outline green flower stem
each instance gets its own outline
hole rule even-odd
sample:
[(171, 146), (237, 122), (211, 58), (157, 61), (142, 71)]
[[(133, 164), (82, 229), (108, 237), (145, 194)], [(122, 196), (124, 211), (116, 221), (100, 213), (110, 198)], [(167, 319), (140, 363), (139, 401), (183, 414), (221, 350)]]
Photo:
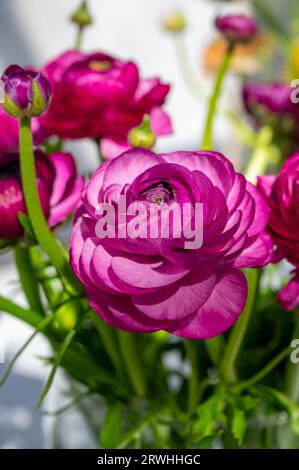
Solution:
[(48, 261), (46, 261), (39, 247), (32, 247), (31, 257), (32, 255), (32, 263), (39, 283), (51, 309), (55, 309), (64, 294), (64, 287), (59, 276), (57, 273), (50, 275), (48, 271), (49, 265)]
[(288, 347), (283, 350), (275, 357), (262, 369), (256, 374), (250, 378), (232, 386), (230, 389), (236, 393), (240, 393), (246, 389), (254, 385), (261, 380), (280, 364), (290, 353), (290, 348)]
[(90, 310), (88, 313), (89, 318), (91, 319), (95, 326), (99, 334), (107, 352), (116, 371), (121, 371), (122, 367), (122, 362), (120, 356), (116, 339), (114, 332), (111, 327), (104, 322), (96, 312)]
[(25, 116), (20, 119), (20, 156), (22, 185), (26, 206), (32, 227), (37, 240), (40, 245), (48, 256), (51, 262), (66, 282), (68, 288), (73, 288), (77, 291), (81, 291), (82, 288), (73, 273), (63, 250), (49, 228), (42, 209), (38, 191), (34, 157), (32, 145), (31, 125), (30, 118)]
[(17, 352), (13, 358), (10, 362), (4, 374), (3, 375), (0, 379), (0, 388), (5, 383), (9, 376), (16, 362), (28, 346), (36, 336), (39, 333), (43, 330), (54, 320), (55, 316), (55, 314), (51, 314), (42, 320), (37, 328), (34, 332), (25, 343)]
[[(120, 383), (107, 376), (103, 377), (103, 368), (98, 368), (96, 364), (91, 360), (91, 356), (83, 350), (79, 350), (72, 348), (72, 344), (68, 343), (68, 347), (62, 356), (62, 366), (70, 375), (89, 386), (95, 386), (95, 384), (107, 384), (111, 387), (115, 387)], [(36, 330), (41, 329), (41, 322), (46, 319), (41, 314), (30, 309), (26, 309), (19, 306), (4, 297), (0, 296), (0, 310), (13, 316), (23, 321), (34, 328)], [(59, 352), (62, 344), (61, 339), (54, 331), (47, 329), (48, 330), (43, 329), (42, 333), (50, 342), (54, 350)], [(123, 393), (119, 387), (119, 392)]]
[(83, 35), (84, 27), (79, 25), (78, 28), (77, 34), (75, 42), (75, 49), (79, 51), (80, 50), (82, 45)]
[(185, 340), (184, 344), (186, 351), (188, 357), (191, 365), (191, 373), (190, 378), (188, 384), (188, 409), (190, 413), (193, 413), (195, 409), (198, 402), (200, 390), (199, 379), (199, 368), (198, 353), (197, 344), (195, 340)]
[(118, 336), (121, 353), (127, 370), (128, 375), (130, 379), (136, 394), (142, 397), (146, 397), (146, 384), (145, 379), (143, 373), (142, 367), (139, 360), (140, 356), (139, 352), (137, 349), (134, 334), (121, 331), (118, 331)]
[(24, 247), (19, 244), (15, 246), (14, 250), (14, 254), (15, 262), (18, 272), (23, 291), (28, 301), (29, 306), (33, 310), (43, 313), (43, 308), (40, 296), (39, 287), (38, 281), (36, 277), (36, 273), (33, 267), (31, 257), (31, 251), (29, 247)]
[(37, 329), (43, 317), (40, 313), (30, 309), (26, 309), (21, 307), (7, 299), (1, 296), (0, 297), (0, 311), (6, 312), (15, 317), (22, 320), (33, 327)]
[[(293, 402), (298, 403), (299, 399), (299, 365), (297, 364), (293, 364), (290, 359), (288, 364), (287, 371), (286, 370), (287, 388), (287, 393), (289, 397)], [(299, 318), (297, 318), (293, 335), (292, 339), (298, 339), (299, 337)]]
[(53, 365), (52, 369), (45, 386), (36, 406), (36, 410), (40, 409), (41, 406), (51, 387), (55, 377), (57, 370), (59, 367), (67, 350), (72, 342), (87, 312), (83, 312), (79, 318), (74, 328), (68, 332), (64, 339), (59, 346)]
[(275, 147), (271, 146), (272, 141), (273, 137), (273, 131), (269, 126), (264, 126), (259, 132), (256, 144), (255, 149), (250, 160), (247, 168), (245, 172), (246, 179), (254, 184), (256, 183), (256, 179), (258, 175), (264, 174), (267, 168), (270, 163), (274, 163), (280, 158)]
[(218, 102), (221, 92), (224, 79), (229, 69), (230, 64), (232, 56), (234, 49), (234, 45), (231, 43), (228, 48), (227, 52), (217, 74), (213, 91), (209, 101), (209, 103), (205, 126), (202, 141), (201, 148), (205, 150), (211, 150), (213, 146), (213, 127), (214, 121), (217, 111)]
[(222, 357), (225, 344), (224, 340), (223, 335), (219, 335), (210, 339), (204, 340), (205, 347), (210, 360), (214, 366), (218, 365)]
[(231, 382), (236, 380), (235, 364), (249, 323), (259, 285), (259, 271), (256, 269), (247, 269), (248, 289), (247, 301), (244, 309), (232, 330), (227, 343), (222, 361), (221, 360), (219, 372), (225, 381)]

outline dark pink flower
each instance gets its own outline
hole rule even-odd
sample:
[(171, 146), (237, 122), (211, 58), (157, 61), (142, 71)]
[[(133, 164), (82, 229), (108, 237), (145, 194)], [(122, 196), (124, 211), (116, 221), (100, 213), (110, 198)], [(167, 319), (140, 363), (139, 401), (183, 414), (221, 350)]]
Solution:
[(246, 41), (252, 38), (256, 34), (257, 30), (257, 26), (256, 22), (253, 18), (248, 16), (242, 15), (231, 14), (222, 16), (216, 18), (215, 24), (218, 30), (227, 37), (228, 40), (234, 42), (241, 42)]
[(293, 90), (289, 85), (277, 82), (270, 83), (254, 82), (246, 83), (243, 88), (243, 99), (246, 110), (255, 117), (261, 117), (267, 115), (285, 115), (289, 114), (291, 117), (297, 111), (297, 107), (291, 102), (291, 94)]
[(270, 210), (270, 214), (269, 227), (274, 241), (279, 251), (289, 262), (295, 266), (294, 278), (283, 288), (279, 295), (279, 300), (286, 310), (290, 310), (299, 305), (299, 153), (296, 153), (285, 162), (278, 176), (272, 175), (266, 175), (258, 178), (258, 187), (265, 197), (268, 203)]
[[(236, 173), (231, 163), (222, 155), (215, 152), (178, 152), (158, 155), (150, 151), (135, 149), (101, 165), (91, 178), (82, 195), (82, 204), (77, 212), (72, 234), (70, 250), (73, 269), (84, 286), (91, 305), (105, 321), (116, 328), (136, 332), (151, 332), (163, 329), (182, 337), (195, 338), (207, 338), (219, 334), (227, 329), (236, 321), (244, 306), (247, 294), (246, 278), (240, 269), (245, 267), (262, 266), (268, 263), (272, 255), (272, 243), (265, 230), (268, 220), (268, 208), (257, 189), (240, 174)], [(127, 203), (146, 207), (146, 217), (139, 221), (139, 235), (135, 238), (117, 235), (105, 238), (98, 236), (97, 227), (103, 220), (99, 214), (99, 208), (104, 202), (115, 208), (117, 216), (117, 230), (129, 230), (132, 217), (124, 215), (119, 203), (125, 194)], [(202, 203), (203, 244), (198, 248), (186, 247), (185, 227), (193, 225), (196, 203)], [(148, 214), (152, 211), (157, 214), (153, 221), (169, 230), (169, 236), (150, 237), (149, 232), (149, 221)], [(183, 210), (186, 204), (191, 208), (188, 219), (180, 226), (180, 216), (164, 220), (164, 216), (170, 208), (178, 207)]]
[(243, 101), (246, 110), (253, 119), (253, 122), (257, 128), (263, 125), (270, 125), (275, 129), (274, 138), (280, 148), (283, 155), (289, 155), (298, 149), (299, 142), (299, 105), (292, 101), (292, 94), (295, 90), (288, 84), (278, 83), (248, 83), (243, 86)]
[[(77, 177), (75, 165), (72, 155), (67, 153), (55, 153), (48, 155), (38, 151), (35, 154), (36, 160), (37, 182), (42, 206), (50, 227), (54, 227), (65, 220), (70, 213), (76, 208), (80, 197), (84, 182), (82, 177)], [(12, 154), (5, 160), (0, 160), (0, 238), (15, 238), (21, 236), (23, 231), (18, 219), (18, 213), (26, 213), (25, 203), (22, 191), (18, 158), (17, 154)]]
[(42, 126), (48, 135), (58, 135), (59, 137), (73, 139), (89, 137), (102, 139), (107, 138), (118, 143), (126, 143), (129, 130), (139, 125), (142, 121), (144, 114), (150, 114), (161, 107), (164, 102), (170, 86), (161, 83), (159, 79), (140, 80), (137, 66), (131, 62), (124, 62), (101, 52), (86, 54), (76, 51), (68, 51), (46, 65), (43, 72), (50, 82), (53, 89), (53, 99), (49, 110), (41, 119)]

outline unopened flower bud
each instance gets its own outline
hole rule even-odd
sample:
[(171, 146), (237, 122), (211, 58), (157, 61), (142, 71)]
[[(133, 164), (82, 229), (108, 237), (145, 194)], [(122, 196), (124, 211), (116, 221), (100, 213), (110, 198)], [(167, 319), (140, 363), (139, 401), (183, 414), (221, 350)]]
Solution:
[(251, 39), (257, 32), (257, 25), (255, 19), (251, 17), (243, 15), (227, 15), (216, 18), (215, 24), (217, 29), (226, 37), (228, 41), (233, 43), (240, 42), (245, 42)]
[(175, 12), (171, 12), (164, 18), (163, 25), (165, 30), (172, 33), (179, 33), (185, 30), (187, 24), (185, 18), (182, 13), (181, 13), (177, 11)]
[(128, 137), (130, 146), (134, 148), (140, 148), (151, 149), (155, 145), (156, 139), (156, 134), (152, 131), (150, 123), (150, 119), (148, 115), (145, 115), (142, 123), (137, 127), (132, 129), (129, 133)]
[(86, 1), (83, 1), (79, 7), (73, 14), (71, 17), (71, 21), (76, 24), (83, 28), (83, 27), (91, 25), (93, 23), (93, 19), (89, 11), (88, 6)]
[(82, 307), (81, 303), (76, 300), (70, 300), (59, 307), (56, 313), (56, 319), (58, 326), (62, 329), (66, 330), (70, 330), (74, 328), (78, 320)]
[(20, 118), (24, 116), (37, 117), (43, 114), (46, 110), (50, 102), (51, 94), (51, 88), (49, 83), (45, 76), (38, 72), (32, 71), (27, 71), (17, 65), (11, 65), (5, 71), (1, 78), (3, 84), (4, 96), (3, 108), (6, 113), (15, 118)]

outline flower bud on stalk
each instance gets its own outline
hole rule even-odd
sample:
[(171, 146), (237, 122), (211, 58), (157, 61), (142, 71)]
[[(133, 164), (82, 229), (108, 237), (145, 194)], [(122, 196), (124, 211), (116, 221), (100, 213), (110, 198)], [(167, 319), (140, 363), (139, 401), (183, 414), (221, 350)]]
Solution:
[[(52, 233), (44, 213), (43, 201), (40, 196), (37, 175), (38, 168), (35, 163), (31, 125), (31, 118), (40, 116), (45, 112), (49, 105), (51, 94), (51, 88), (47, 78), (38, 72), (32, 71), (27, 71), (16, 65), (12, 65), (6, 69), (2, 77), (4, 88), (4, 101), (3, 108), (6, 113), (14, 117), (19, 119), (19, 136), (20, 172), (24, 202), (36, 240), (40, 245), (48, 256), (52, 264), (60, 274), (67, 288), (73, 292), (79, 293), (81, 288), (74, 276), (64, 252), (60, 245)], [(20, 190), (16, 199), (20, 200)]]
[(82, 310), (82, 306), (80, 302), (76, 299), (77, 300), (70, 300), (58, 308), (56, 312), (56, 321), (58, 327), (64, 330), (72, 330), (75, 326)]
[(153, 148), (156, 142), (156, 137), (155, 133), (151, 130), (150, 117), (147, 115), (145, 115), (142, 123), (137, 127), (133, 129), (129, 133), (129, 144), (134, 148), (138, 148), (136, 147), (142, 148), (149, 149)]
[(163, 25), (164, 29), (168, 32), (177, 34), (183, 32), (186, 28), (187, 25), (186, 20), (182, 13), (181, 13), (177, 11), (175, 12), (171, 12), (164, 18)]
[(88, 6), (86, 1), (83, 1), (77, 10), (72, 14), (71, 18), (70, 18), (72, 22), (78, 26), (78, 32), (75, 47), (78, 51), (81, 47), (82, 39), (84, 28), (92, 24), (93, 23), (93, 19), (89, 11)]
[(9, 115), (16, 118), (20, 118), (25, 116), (30, 117), (37, 117), (43, 114), (47, 109), (49, 105), (51, 96), (51, 88), (49, 82), (41, 73), (33, 71), (27, 71), (17, 65), (12, 65), (7, 68), (2, 76), (4, 95), (3, 110)]
[(257, 26), (256, 21), (252, 18), (248, 16), (242, 15), (224, 15), (226, 16), (217, 17), (215, 23), (216, 27), (226, 38), (230, 43), (234, 43), (247, 42), (256, 34), (257, 30)]
[(210, 97), (208, 110), (201, 145), (202, 149), (211, 149), (213, 146), (213, 129), (215, 116), (217, 112), (218, 102), (221, 92), (223, 83), (226, 75), (229, 69), (232, 58), (236, 45), (240, 43), (249, 41), (257, 32), (257, 26), (254, 19), (243, 15), (228, 15), (216, 18), (215, 25), (218, 30), (224, 35), (228, 43), (227, 51), (224, 57), (215, 79), (214, 89)]
[(85, 2), (84, 0), (77, 10), (73, 13), (71, 17), (71, 21), (76, 24), (80, 27), (82, 28), (90, 25), (94, 22), (88, 8), (86, 0)]

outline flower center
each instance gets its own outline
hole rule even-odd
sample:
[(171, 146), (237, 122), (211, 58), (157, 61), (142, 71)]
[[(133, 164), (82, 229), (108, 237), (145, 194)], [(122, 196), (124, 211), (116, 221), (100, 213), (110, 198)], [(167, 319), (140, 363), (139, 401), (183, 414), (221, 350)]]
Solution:
[(111, 69), (112, 67), (112, 62), (107, 60), (102, 60), (104, 61), (98, 60), (91, 60), (89, 64), (89, 68), (94, 71), (99, 71), (99, 72), (103, 71), (107, 71)]
[(167, 203), (168, 203), (176, 198), (175, 197), (174, 191), (170, 184), (162, 181), (154, 184), (142, 191), (141, 194), (148, 202), (154, 203), (159, 205)]

